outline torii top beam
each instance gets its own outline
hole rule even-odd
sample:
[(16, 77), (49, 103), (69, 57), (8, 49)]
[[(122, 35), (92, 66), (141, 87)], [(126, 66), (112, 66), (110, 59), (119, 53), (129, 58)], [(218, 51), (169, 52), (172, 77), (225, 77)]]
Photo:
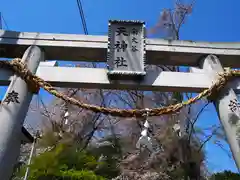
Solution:
[[(57, 34), (24, 32), (6, 31), (0, 30), (0, 56), (3, 57), (10, 58), (21, 57), (28, 46), (33, 45), (37, 45), (44, 48), (47, 60), (84, 61), (106, 62), (107, 58), (107, 46), (108, 36), (77, 35), (75, 34)], [(146, 39), (146, 54), (147, 64), (177, 65), (188, 66), (198, 66), (198, 61), (203, 55), (214, 54), (218, 56), (223, 66), (226, 67), (240, 68), (240, 63), (239, 59), (240, 53), (240, 43), (222, 43), (186, 41), (176, 41), (160, 39)]]

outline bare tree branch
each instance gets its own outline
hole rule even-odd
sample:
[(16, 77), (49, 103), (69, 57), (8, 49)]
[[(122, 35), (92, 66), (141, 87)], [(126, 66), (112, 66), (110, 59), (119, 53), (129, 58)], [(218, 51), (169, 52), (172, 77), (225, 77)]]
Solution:
[(203, 142), (198, 150), (198, 152), (200, 152), (206, 143), (213, 137), (215, 133), (219, 128), (219, 127), (215, 129), (214, 129), (211, 134), (211, 136), (210, 134), (204, 142)]
[(206, 103), (200, 110), (193, 121), (193, 123), (190, 119), (189, 121), (191, 124), (191, 126), (189, 136), (189, 142), (190, 140), (190, 139), (192, 135), (192, 134), (194, 131), (194, 126), (197, 121), (199, 118), (199, 117), (205, 109), (209, 104), (210, 103)]

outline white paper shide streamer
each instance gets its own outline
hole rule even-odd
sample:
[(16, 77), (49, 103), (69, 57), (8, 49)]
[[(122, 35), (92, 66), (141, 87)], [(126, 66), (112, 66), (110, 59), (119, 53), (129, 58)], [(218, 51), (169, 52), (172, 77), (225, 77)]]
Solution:
[(148, 130), (150, 127), (148, 120), (148, 113), (149, 109), (146, 109), (147, 113), (146, 115), (146, 119), (144, 125), (144, 129), (142, 130), (141, 135), (137, 143), (136, 144), (136, 148), (141, 149), (142, 147), (146, 147), (149, 151), (153, 152), (153, 147), (151, 138), (148, 135)]
[(69, 121), (69, 117), (70, 115), (67, 108), (65, 110), (64, 118), (63, 116), (64, 120), (64, 128), (66, 132), (69, 132), (71, 127), (70, 128)]
[(69, 112), (67, 110), (64, 115), (65, 122), (64, 123), (66, 126), (68, 123)]
[(180, 121), (179, 119), (176, 123), (175, 125), (174, 123), (173, 130), (176, 134), (177, 132), (177, 134), (180, 138), (182, 135), (181, 128)]

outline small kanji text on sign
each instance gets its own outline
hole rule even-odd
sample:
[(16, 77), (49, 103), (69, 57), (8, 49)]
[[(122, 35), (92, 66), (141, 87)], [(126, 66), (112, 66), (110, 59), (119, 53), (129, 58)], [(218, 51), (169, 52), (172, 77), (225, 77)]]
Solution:
[(131, 48), (131, 51), (134, 52), (138, 51), (137, 45), (139, 41), (138, 41), (137, 37), (138, 33), (138, 29), (134, 28), (131, 28), (130, 30), (124, 27), (118, 27), (116, 31), (116, 36), (132, 36), (131, 41), (131, 46), (129, 46), (128, 42), (125, 40), (116, 40), (115, 43), (115, 51), (118, 52), (117, 57), (115, 59), (114, 63), (115, 67), (119, 68), (120, 67), (128, 67), (127, 59), (123, 55), (122, 53), (125, 53), (127, 48)]

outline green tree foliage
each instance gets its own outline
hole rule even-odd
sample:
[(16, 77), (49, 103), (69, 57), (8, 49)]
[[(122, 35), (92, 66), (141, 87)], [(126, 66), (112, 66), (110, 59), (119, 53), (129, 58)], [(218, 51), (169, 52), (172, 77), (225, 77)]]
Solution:
[(240, 180), (240, 175), (236, 173), (234, 173), (230, 171), (224, 171), (222, 172), (216, 173), (211, 176), (210, 180)]
[(92, 154), (97, 157), (101, 157), (103, 162), (98, 168), (96, 171), (96, 173), (103, 176), (108, 178), (112, 178), (117, 176), (120, 174), (120, 170), (117, 168), (119, 164), (122, 159), (122, 152), (119, 138), (110, 136), (112, 137), (108, 137), (101, 141), (99, 141), (103, 143), (105, 142), (109, 143), (106, 145), (102, 145), (99, 147), (98, 148), (94, 147), (95, 146), (89, 148), (88, 151)]
[[(58, 179), (70, 179), (103, 180), (106, 178), (110, 178), (108, 172), (108, 171), (114, 171), (115, 167), (110, 164), (105, 165), (105, 163), (110, 163), (110, 161), (106, 162), (98, 162), (97, 159), (98, 157), (92, 155), (86, 151), (81, 151), (79, 147), (76, 145), (60, 143), (53, 149), (49, 151), (43, 153), (35, 157), (32, 162), (30, 166), (30, 171), (29, 180), (33, 180)], [(24, 176), (24, 173), (26, 169), (26, 166), (20, 170), (20, 176)], [(101, 169), (106, 171), (100, 171), (99, 167), (105, 167)]]

